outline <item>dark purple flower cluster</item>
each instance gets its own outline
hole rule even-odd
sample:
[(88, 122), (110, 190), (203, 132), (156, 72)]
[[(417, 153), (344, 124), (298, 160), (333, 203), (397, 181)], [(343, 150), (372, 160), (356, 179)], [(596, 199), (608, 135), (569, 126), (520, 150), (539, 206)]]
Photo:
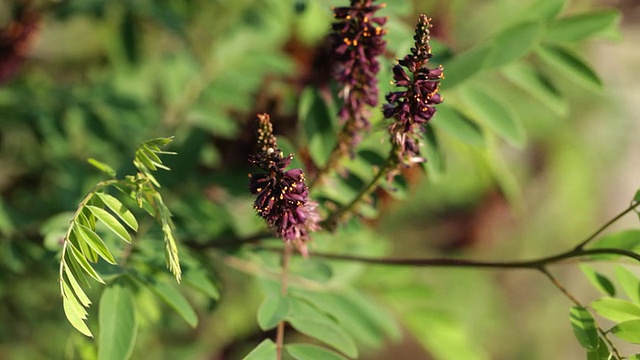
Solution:
[(365, 106), (376, 106), (378, 102), (378, 89), (376, 77), (380, 67), (376, 57), (384, 53), (386, 44), (382, 37), (387, 32), (382, 27), (386, 22), (386, 17), (376, 17), (375, 13), (386, 5), (374, 5), (374, 0), (351, 0), (351, 6), (334, 8), (334, 16), (337, 20), (332, 26), (333, 32), (331, 36), (333, 51), (333, 60), (336, 67), (336, 79), (342, 86), (340, 96), (344, 103), (339, 112), (339, 117), (345, 122), (345, 129), (350, 138), (350, 146), (356, 146), (361, 137), (360, 133), (370, 129), (369, 114)]
[(254, 203), (254, 207), (259, 215), (264, 218), (275, 233), (285, 241), (293, 243), (303, 255), (307, 255), (306, 243), (309, 239), (309, 232), (318, 230), (320, 218), (316, 210), (317, 204), (310, 200), (304, 174), (301, 169), (286, 170), (294, 155), (284, 156), (283, 152), (278, 148), (276, 138), (273, 134), (272, 125), (268, 114), (258, 114), (258, 121), (257, 137), (258, 148), (256, 154), (250, 156), (249, 161), (265, 172), (256, 174), (249, 174), (251, 194), (258, 195)]
[(383, 107), (384, 117), (393, 120), (388, 129), (391, 136), (391, 141), (397, 153), (399, 162), (406, 165), (426, 161), (420, 156), (419, 145), (425, 126), (434, 115), (436, 110), (434, 106), (442, 102), (442, 97), (439, 93), (440, 79), (444, 78), (442, 65), (432, 70), (427, 67), (428, 62), (431, 57), (430, 36), (431, 20), (424, 15), (420, 15), (414, 36), (415, 44), (410, 53), (393, 68), (394, 85), (404, 89), (387, 94), (385, 99), (389, 102)]

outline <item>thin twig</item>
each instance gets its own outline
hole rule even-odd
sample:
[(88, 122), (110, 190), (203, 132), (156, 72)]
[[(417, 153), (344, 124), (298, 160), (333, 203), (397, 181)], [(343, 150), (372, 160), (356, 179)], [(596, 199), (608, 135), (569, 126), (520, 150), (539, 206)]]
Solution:
[(581, 249), (594, 239), (607, 228), (614, 223), (627, 214), (635, 209), (640, 206), (640, 202), (636, 202), (631, 204), (630, 206), (608, 221), (583, 241), (578, 244), (575, 248), (577, 250)]
[[(545, 267), (540, 267), (539, 270), (551, 281), (553, 285), (563, 293), (567, 298), (577, 306), (582, 308), (590, 312), (582, 303), (561, 284), (558, 279), (551, 274)], [(616, 359), (621, 360), (622, 358), (618, 350), (613, 342), (608, 338), (608, 334), (599, 324), (595, 323), (596, 329), (601, 335), (604, 340), (608, 345), (609, 348), (612, 352)]]
[(379, 181), (391, 171), (396, 164), (393, 152), (378, 170), (376, 174), (366, 187), (363, 188), (353, 200), (346, 205), (337, 210), (328, 216), (321, 224), (322, 228), (333, 230), (346, 216), (354, 211), (359, 204), (377, 188)]

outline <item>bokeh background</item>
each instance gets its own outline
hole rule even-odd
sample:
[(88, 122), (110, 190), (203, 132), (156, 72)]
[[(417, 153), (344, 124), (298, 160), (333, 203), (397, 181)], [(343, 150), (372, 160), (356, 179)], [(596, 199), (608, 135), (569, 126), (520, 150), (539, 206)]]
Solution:
[[(65, 321), (58, 292), (56, 239), (42, 228), (55, 215), (73, 210), (88, 188), (104, 177), (85, 161), (91, 157), (112, 165), (121, 175), (132, 172), (132, 152), (141, 141), (158, 136), (175, 136), (176, 157), (167, 161), (173, 171), (159, 176), (182, 240), (203, 244), (231, 233), (244, 237), (262, 229), (252, 210), (244, 182), (249, 168), (246, 158), (252, 143), (251, 122), (258, 112), (271, 112), (282, 145), (298, 153), (299, 165), (309, 161), (296, 116), (300, 93), (308, 86), (326, 87), (330, 78), (323, 53), (323, 42), (331, 21), (331, 6), (345, 5), (338, 0), (137, 1), (1, 1), (0, 6), (0, 359), (92, 359), (96, 348)], [(559, 74), (551, 73), (562, 95), (551, 107), (510, 86), (495, 91), (516, 108), (529, 137), (522, 149), (498, 141), (492, 151), (501, 154), (497, 163), (483, 147), (469, 145), (445, 134), (440, 141), (447, 165), (437, 172), (408, 171), (409, 195), (403, 200), (382, 196), (380, 215), (367, 222), (369, 229), (361, 242), (378, 254), (419, 257), (447, 256), (497, 260), (525, 259), (553, 254), (569, 248), (628, 205), (640, 184), (640, 46), (640, 5), (635, 1), (568, 1), (563, 12), (569, 14), (607, 7), (618, 8), (622, 14), (620, 33), (576, 45), (604, 82), (603, 91), (586, 88)], [(362, 351), (362, 359), (581, 359), (585, 354), (572, 335), (568, 317), (569, 301), (540, 274), (525, 270), (505, 271), (458, 269), (404, 269), (353, 265), (340, 268), (398, 320), (401, 336), (379, 348)], [(255, 313), (263, 294), (247, 275), (218, 255), (207, 258), (223, 294), (219, 302), (188, 294), (198, 312), (201, 325), (192, 330), (162, 306), (147, 310), (133, 358), (174, 359), (238, 359), (263, 337), (255, 322)], [(410, 47), (413, 22), (422, 11), (434, 18), (434, 42), (455, 52), (467, 49), (508, 24), (512, 15), (525, 11), (534, 1), (505, 0), (393, 1), (382, 12), (389, 17), (389, 52), (383, 64), (390, 65)], [(574, 264), (551, 269), (572, 292), (586, 302), (597, 295)], [(493, 73), (483, 74), (487, 88), (506, 80)], [(638, 218), (628, 217), (616, 225), (618, 229), (635, 226)], [(329, 242), (334, 238), (322, 234), (315, 242)], [(604, 264), (598, 266), (605, 273), (611, 270)], [(98, 285), (91, 291), (97, 299)]]

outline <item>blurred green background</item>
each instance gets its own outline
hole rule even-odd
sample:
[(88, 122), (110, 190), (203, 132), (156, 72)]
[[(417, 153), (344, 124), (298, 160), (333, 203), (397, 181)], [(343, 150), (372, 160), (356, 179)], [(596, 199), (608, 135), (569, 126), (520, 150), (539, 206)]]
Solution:
[[(156, 136), (176, 136), (171, 149), (179, 154), (166, 161), (173, 171), (158, 175), (166, 201), (174, 213), (180, 241), (201, 244), (250, 235), (262, 229), (245, 184), (252, 139), (251, 123), (258, 112), (270, 112), (282, 146), (297, 154), (298, 165), (310, 165), (308, 149), (297, 118), (299, 96), (307, 86), (328, 87), (330, 75), (323, 66), (321, 45), (331, 23), (331, 6), (345, 5), (338, 0), (136, 1), (73, 0), (54, 2), (0, 2), (0, 129), (0, 359), (94, 358), (95, 346), (66, 323), (58, 293), (57, 270), (58, 239), (45, 229), (49, 218), (73, 210), (83, 196), (103, 176), (85, 161), (91, 157), (112, 165), (122, 175), (132, 173), (131, 157), (138, 143)], [(529, 137), (526, 147), (516, 148), (490, 136), (485, 145), (469, 145), (443, 131), (440, 150), (446, 159), (444, 170), (424, 176), (420, 171), (407, 172), (410, 195), (401, 201), (383, 197), (379, 216), (358, 234), (318, 235), (314, 240), (320, 250), (344, 250), (337, 242), (345, 238), (370, 255), (419, 256), (456, 256), (496, 260), (524, 259), (557, 253), (578, 242), (627, 205), (640, 183), (640, 146), (635, 137), (640, 131), (640, 5), (633, 1), (569, 1), (562, 12), (568, 14), (614, 6), (622, 11), (621, 36), (609, 36), (575, 45), (602, 78), (604, 91), (589, 89), (558, 73), (550, 73), (561, 94), (551, 107), (508, 84), (499, 74), (489, 72), (479, 75), (488, 89), (516, 109)], [(362, 350), (362, 359), (580, 359), (585, 355), (570, 331), (567, 299), (537, 273), (450, 269), (405, 269), (338, 264), (332, 269), (356, 284), (399, 320), (403, 336), (377, 349)], [(142, 321), (133, 359), (237, 359), (263, 337), (254, 320), (262, 296), (258, 285), (244, 272), (219, 253), (204, 257), (184, 251), (187, 261), (202, 261), (213, 274), (222, 294), (219, 303), (185, 289), (201, 320), (194, 330), (161, 305), (140, 308)], [(389, 76), (389, 66), (411, 46), (412, 26), (421, 11), (434, 18), (434, 51), (461, 52), (508, 25), (514, 14), (523, 14), (535, 0), (444, 1), (390, 1), (382, 13), (389, 17), (388, 54), (381, 77)], [(562, 282), (585, 301), (596, 295), (574, 265), (553, 267)], [(624, 219), (618, 228), (631, 227), (637, 219)], [(368, 142), (375, 144), (385, 135), (378, 131)], [(158, 236), (150, 222), (146, 237)], [(96, 300), (101, 289), (97, 285), (90, 291)], [(18, 22), (22, 31), (8, 30)], [(384, 79), (381, 94), (390, 89)]]

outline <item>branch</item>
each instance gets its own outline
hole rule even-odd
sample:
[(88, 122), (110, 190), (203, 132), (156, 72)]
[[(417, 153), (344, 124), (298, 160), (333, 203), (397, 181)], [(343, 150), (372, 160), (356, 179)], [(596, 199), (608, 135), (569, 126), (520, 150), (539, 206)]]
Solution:
[[(600, 249), (586, 249), (572, 250), (562, 253), (537, 259), (524, 261), (485, 261), (462, 259), (438, 258), (395, 258), (391, 257), (381, 258), (366, 257), (351, 255), (347, 255), (317, 252), (310, 253), (309, 256), (314, 257), (342, 261), (350, 261), (374, 265), (401, 266), (426, 267), (447, 267), (470, 268), (511, 269), (535, 269), (539, 270), (547, 265), (560, 263), (566, 260), (593, 255), (618, 255), (630, 258), (640, 262), (640, 255), (627, 250), (612, 248), (602, 248)], [(275, 252), (281, 252), (283, 248), (273, 247), (259, 247), (259, 249)]]
[(603, 225), (592, 234), (583, 241), (576, 246), (574, 250), (579, 250), (583, 248), (590, 242), (593, 240), (601, 233), (611, 225), (630, 212), (631, 212), (640, 206), (640, 202), (636, 202), (638, 203), (633, 203), (627, 208), (611, 219)]

